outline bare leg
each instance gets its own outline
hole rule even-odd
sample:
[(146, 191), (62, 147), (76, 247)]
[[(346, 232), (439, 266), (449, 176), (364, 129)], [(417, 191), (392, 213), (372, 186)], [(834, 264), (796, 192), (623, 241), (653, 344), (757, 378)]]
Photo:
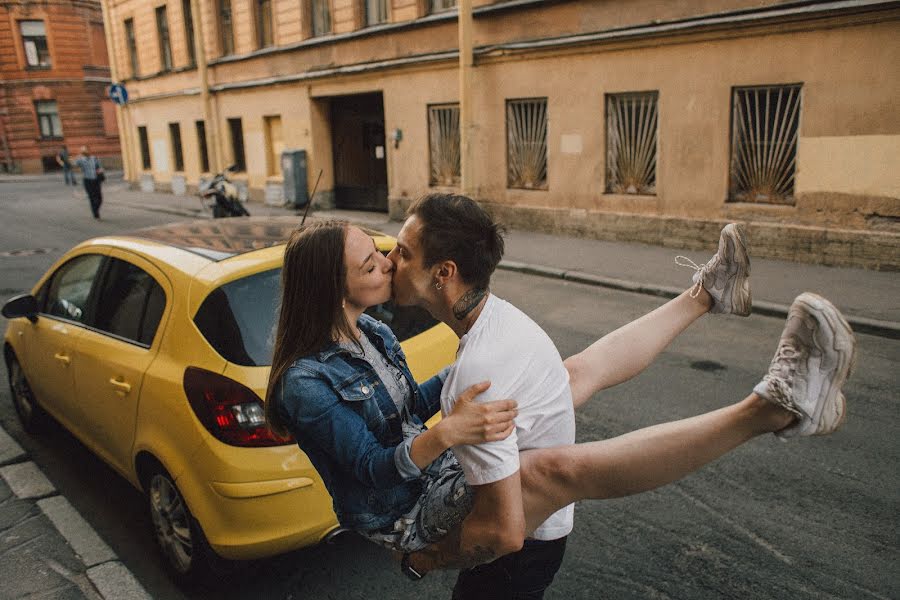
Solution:
[(641, 429), (612, 439), (555, 448), (529, 450), (520, 453), (520, 469), (526, 520), (526, 531), (531, 532), (550, 515), (570, 503), (584, 499), (603, 499), (627, 496), (654, 489), (680, 479), (718, 458), (756, 436), (781, 429), (789, 425), (795, 417), (790, 412), (767, 401), (754, 393), (739, 403), (698, 416)]
[(576, 409), (588, 400), (595, 392), (624, 382), (640, 373), (685, 329), (712, 307), (712, 298), (705, 289), (701, 290), (693, 299), (689, 290), (649, 313), (604, 336), (583, 351), (566, 359), (564, 364), (569, 372), (573, 403)]

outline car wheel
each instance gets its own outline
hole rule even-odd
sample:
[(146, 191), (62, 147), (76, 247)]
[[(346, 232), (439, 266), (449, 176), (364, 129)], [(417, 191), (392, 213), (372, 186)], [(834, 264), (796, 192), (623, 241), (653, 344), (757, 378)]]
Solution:
[(9, 381), (13, 403), (24, 430), (29, 433), (37, 433), (47, 424), (47, 413), (38, 405), (36, 401), (19, 362), (15, 357), (11, 357), (8, 367)]
[(169, 474), (159, 467), (150, 477), (147, 490), (150, 513), (157, 543), (166, 561), (166, 565), (180, 583), (192, 585), (209, 583), (224, 574), (228, 562), (217, 556), (209, 545), (199, 525), (192, 515), (183, 497)]

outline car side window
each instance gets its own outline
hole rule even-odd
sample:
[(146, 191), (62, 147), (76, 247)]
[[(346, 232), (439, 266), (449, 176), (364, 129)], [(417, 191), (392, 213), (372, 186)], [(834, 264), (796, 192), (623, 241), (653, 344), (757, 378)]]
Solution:
[(165, 307), (165, 294), (162, 288), (151, 275), (135, 265), (123, 260), (111, 258), (107, 273), (98, 297), (94, 327), (103, 331), (147, 346), (151, 345)]
[(59, 268), (41, 290), (38, 296), (41, 313), (83, 323), (91, 290), (104, 259), (102, 255), (89, 254), (77, 257), (69, 261)]

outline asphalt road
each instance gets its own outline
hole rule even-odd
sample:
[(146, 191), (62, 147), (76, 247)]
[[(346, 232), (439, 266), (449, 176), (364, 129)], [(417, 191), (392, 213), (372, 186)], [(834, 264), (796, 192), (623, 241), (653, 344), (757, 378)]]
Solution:
[[(900, 397), (900, 342), (862, 335), (857, 369), (845, 390), (850, 402), (847, 425), (835, 436), (783, 443), (770, 436), (760, 437), (677, 484), (632, 498), (579, 503), (566, 558), (547, 599), (642, 599), (649, 598), (900, 599), (898, 512), (900, 508)], [(783, 323), (776, 319), (754, 315), (748, 318), (705, 317), (680, 338), (639, 378), (596, 397), (577, 414), (579, 441), (603, 439), (649, 425), (711, 410), (742, 398), (765, 372)], [(35, 439), (20, 429), (5, 386), (0, 391), (0, 423), (30, 454), (57, 487), (102, 536), (152, 595), (159, 599), (206, 598), (211, 591), (183, 592), (170, 583), (155, 552), (142, 496), (58, 427)], [(249, 565), (213, 594), (220, 598), (448, 598), (454, 577), (451, 573), (431, 574), (416, 584), (401, 577), (390, 554), (349, 534), (329, 545), (305, 549)], [(171, 215), (107, 205), (100, 223), (91, 219), (86, 199), (73, 197), (71, 189), (45, 183), (0, 184), (0, 203), (4, 224), (0, 242), (0, 295), (4, 298), (27, 289), (66, 248), (87, 237), (173, 220)], [(498, 271), (492, 290), (522, 308), (547, 330), (564, 357), (578, 351), (598, 337), (660, 304), (657, 298)], [(104, 186), (106, 195), (116, 194), (116, 184)]]

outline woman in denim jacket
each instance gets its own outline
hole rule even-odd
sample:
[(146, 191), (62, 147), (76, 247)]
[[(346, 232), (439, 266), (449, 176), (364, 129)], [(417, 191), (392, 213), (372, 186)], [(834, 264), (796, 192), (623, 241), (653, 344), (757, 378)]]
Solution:
[[(509, 399), (480, 405), (470, 401), (490, 384), (474, 385), (462, 395), (455, 411), (429, 430), (422, 424), (440, 409), (440, 393), (446, 371), (419, 385), (413, 379), (398, 340), (387, 326), (363, 313), (364, 309), (390, 299), (392, 263), (375, 248), (372, 238), (355, 227), (325, 221), (294, 233), (287, 247), (282, 275), (283, 296), (266, 405), (267, 419), (275, 433), (292, 434), (324, 480), (340, 523), (390, 547), (421, 547), (425, 542), (414, 518), (419, 512), (417, 503), (433, 487), (464, 485), (455, 459), (449, 449), (455, 445), (480, 443), (506, 438), (514, 429), (515, 402)], [(460, 503), (452, 513), (439, 513), (429, 526), (438, 538), (469, 511), (469, 494), (457, 493)], [(364, 258), (357, 264), (345, 265), (345, 244), (347, 254)]]

